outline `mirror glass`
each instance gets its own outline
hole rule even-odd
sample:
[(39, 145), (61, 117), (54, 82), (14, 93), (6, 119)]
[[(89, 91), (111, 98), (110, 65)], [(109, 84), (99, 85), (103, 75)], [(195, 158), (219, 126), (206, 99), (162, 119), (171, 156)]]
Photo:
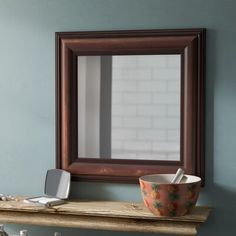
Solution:
[(181, 56), (178, 54), (174, 55), (124, 55), (94, 56), (78, 56), (78, 158), (124, 159), (151, 160), (161, 160), (180, 161), (180, 106)]

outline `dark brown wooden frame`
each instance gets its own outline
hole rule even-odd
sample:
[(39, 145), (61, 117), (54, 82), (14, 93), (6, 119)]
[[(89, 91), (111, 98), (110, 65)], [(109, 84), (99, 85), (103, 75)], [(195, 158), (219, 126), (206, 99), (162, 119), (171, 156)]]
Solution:
[[(88, 32), (62, 32), (56, 33), (56, 145), (56, 167), (71, 172), (74, 180), (110, 181), (117, 182), (137, 182), (139, 177), (143, 175), (157, 173), (173, 173), (180, 167), (184, 168), (186, 173), (200, 176), (204, 180), (204, 109), (205, 105), (204, 78), (205, 44), (205, 29), (175, 29), (171, 30), (102, 31)], [(153, 54), (181, 54), (181, 60), (181, 128), (180, 161), (125, 160), (107, 160), (87, 158), (78, 158), (77, 90), (77, 56), (82, 55), (114, 55)]]

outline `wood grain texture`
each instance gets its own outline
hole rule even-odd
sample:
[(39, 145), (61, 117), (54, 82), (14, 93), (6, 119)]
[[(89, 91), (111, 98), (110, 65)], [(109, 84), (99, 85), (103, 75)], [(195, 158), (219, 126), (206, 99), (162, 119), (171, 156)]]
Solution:
[(66, 227), (82, 228), (107, 230), (161, 233), (177, 235), (196, 235), (198, 226), (207, 220), (211, 209), (208, 207), (196, 207), (191, 214), (181, 217), (156, 217), (141, 203), (124, 202), (102, 201), (69, 201), (62, 205), (48, 208), (30, 203), (24, 203), (22, 198), (18, 198), (18, 201), (0, 202), (0, 222), (24, 224), (29, 224)]

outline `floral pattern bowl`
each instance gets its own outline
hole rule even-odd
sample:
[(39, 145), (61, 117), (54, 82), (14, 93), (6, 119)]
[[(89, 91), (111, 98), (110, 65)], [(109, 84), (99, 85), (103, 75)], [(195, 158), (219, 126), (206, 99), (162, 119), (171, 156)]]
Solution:
[(140, 186), (144, 202), (147, 208), (154, 214), (158, 216), (171, 216), (171, 217), (184, 215), (190, 212), (196, 204), (200, 190), (201, 180), (199, 177), (190, 175), (185, 175), (179, 184), (172, 184), (170, 183), (174, 176), (174, 174), (158, 174), (154, 175), (149, 175), (143, 176), (139, 178)]

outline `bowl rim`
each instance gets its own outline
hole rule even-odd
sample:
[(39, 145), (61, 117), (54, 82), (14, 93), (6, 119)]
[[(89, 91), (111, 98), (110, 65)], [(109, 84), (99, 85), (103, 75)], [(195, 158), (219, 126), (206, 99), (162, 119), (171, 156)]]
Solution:
[(192, 177), (196, 178), (196, 181), (181, 183), (159, 183), (156, 181), (151, 181), (143, 179), (151, 176), (161, 176), (174, 175), (176, 174), (152, 174), (150, 175), (146, 175), (139, 177), (139, 182), (142, 181), (149, 183), (161, 185), (185, 185), (189, 184), (200, 183), (202, 181), (200, 177), (199, 176), (191, 175), (184, 174), (184, 176), (188, 177)]

